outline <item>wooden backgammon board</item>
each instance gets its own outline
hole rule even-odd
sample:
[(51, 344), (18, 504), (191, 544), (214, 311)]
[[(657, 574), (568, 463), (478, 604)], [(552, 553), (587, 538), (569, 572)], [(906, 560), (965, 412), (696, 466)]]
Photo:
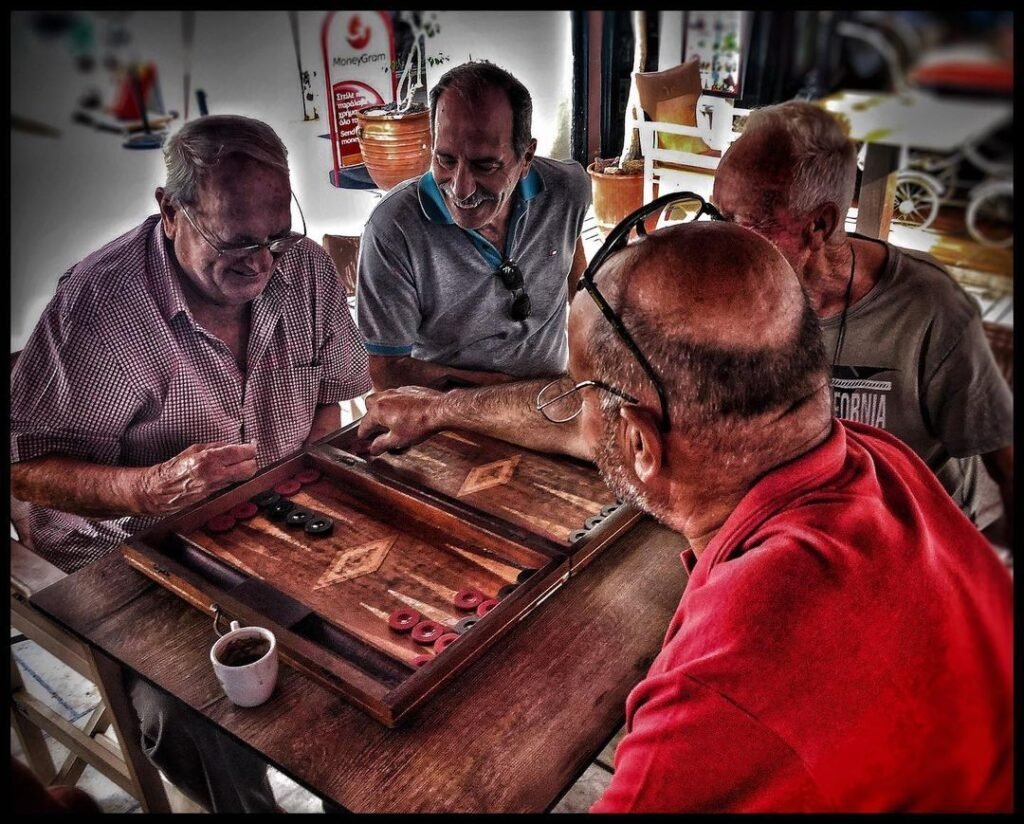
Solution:
[(367, 460), (355, 453), (356, 423), (234, 488), (164, 520), (122, 547), (129, 564), (209, 614), (267, 627), (276, 634), (282, 659), (338, 692), (385, 725), (396, 726), (429, 697), (630, 526), (641, 514), (616, 500), (592, 466), (571, 459), (537, 453), (475, 434), (444, 431), (409, 449)]

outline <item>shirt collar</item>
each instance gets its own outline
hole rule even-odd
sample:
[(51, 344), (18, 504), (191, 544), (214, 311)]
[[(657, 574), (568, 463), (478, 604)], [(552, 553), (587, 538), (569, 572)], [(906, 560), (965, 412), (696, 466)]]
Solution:
[(165, 235), (159, 215), (149, 218), (155, 221), (151, 233), (148, 272), (150, 291), (165, 320), (169, 323), (178, 315), (184, 313), (191, 321), (192, 317), (182, 291), (176, 266), (169, 253), (170, 242)]
[(691, 547), (688, 547), (680, 553), (680, 558), (688, 575), (692, 573), (696, 565), (698, 559), (695, 552)]
[[(443, 197), (431, 171), (429, 171), (421, 176), (417, 185), (419, 203), (424, 214), (430, 222), (440, 224), (449, 225), (454, 223)], [(520, 180), (516, 188), (520, 201), (525, 202), (532, 200), (538, 193), (544, 190), (544, 182), (534, 163), (525, 179)]]

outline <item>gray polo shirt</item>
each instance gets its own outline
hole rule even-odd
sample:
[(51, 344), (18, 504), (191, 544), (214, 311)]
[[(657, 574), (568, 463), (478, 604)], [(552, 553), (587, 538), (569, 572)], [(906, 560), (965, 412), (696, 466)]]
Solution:
[(536, 157), (529, 174), (517, 185), (504, 254), (520, 267), (533, 312), (524, 322), (510, 318), (512, 295), (495, 272), (504, 255), (478, 233), (455, 225), (431, 172), (397, 186), (382, 199), (369, 218), (361, 240), (357, 275), (356, 318), (370, 355), (409, 356), (458, 368), (500, 371), (521, 377), (563, 373), (567, 365), (567, 279), (591, 194), (590, 179), (579, 163)]

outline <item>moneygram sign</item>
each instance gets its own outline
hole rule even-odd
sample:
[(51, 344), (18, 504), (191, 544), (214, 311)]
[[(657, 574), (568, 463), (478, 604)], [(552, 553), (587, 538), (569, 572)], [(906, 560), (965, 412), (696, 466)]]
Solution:
[(321, 34), (335, 180), (340, 174), (341, 168), (362, 162), (355, 131), (357, 126), (356, 113), (360, 108), (388, 103), (394, 100), (396, 79), (391, 69), (394, 58), (394, 35), (390, 17), (387, 12), (371, 11), (329, 12), (324, 19)]

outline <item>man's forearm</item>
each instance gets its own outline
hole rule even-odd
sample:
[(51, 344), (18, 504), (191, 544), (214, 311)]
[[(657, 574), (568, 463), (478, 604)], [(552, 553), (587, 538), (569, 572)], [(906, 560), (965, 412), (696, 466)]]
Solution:
[(374, 388), (379, 391), (385, 389), (406, 386), (431, 386), (436, 387), (444, 383), (445, 379), (452, 379), (475, 385), (489, 385), (514, 381), (514, 377), (505, 373), (480, 370), (470, 370), (457, 368), (409, 357), (397, 357), (369, 356), (369, 369)]
[[(539, 391), (550, 382), (550, 377), (536, 380), (516, 382), (499, 386), (452, 390), (444, 394), (437, 404), (431, 405), (430, 414), (436, 415), (433, 429), (459, 428), (491, 436), (535, 450), (570, 455), (586, 460), (593, 460), (579, 432), (579, 418), (560, 424), (550, 422), (536, 408), (536, 398)], [(572, 387), (571, 381), (565, 378), (566, 388)]]
[(253, 477), (257, 469), (255, 444), (207, 443), (191, 445), (172, 458), (149, 467), (126, 467), (102, 465), (62, 455), (49, 455), (12, 465), (12, 495), (21, 500), (91, 518), (107, 518), (131, 515), (166, 514), (197, 503), (225, 486)]
[(29, 461), (13, 464), (11, 468), (12, 495), (20, 500), (88, 517), (107, 518), (148, 513), (145, 492), (147, 468), (112, 467), (63, 456), (46, 456)]

